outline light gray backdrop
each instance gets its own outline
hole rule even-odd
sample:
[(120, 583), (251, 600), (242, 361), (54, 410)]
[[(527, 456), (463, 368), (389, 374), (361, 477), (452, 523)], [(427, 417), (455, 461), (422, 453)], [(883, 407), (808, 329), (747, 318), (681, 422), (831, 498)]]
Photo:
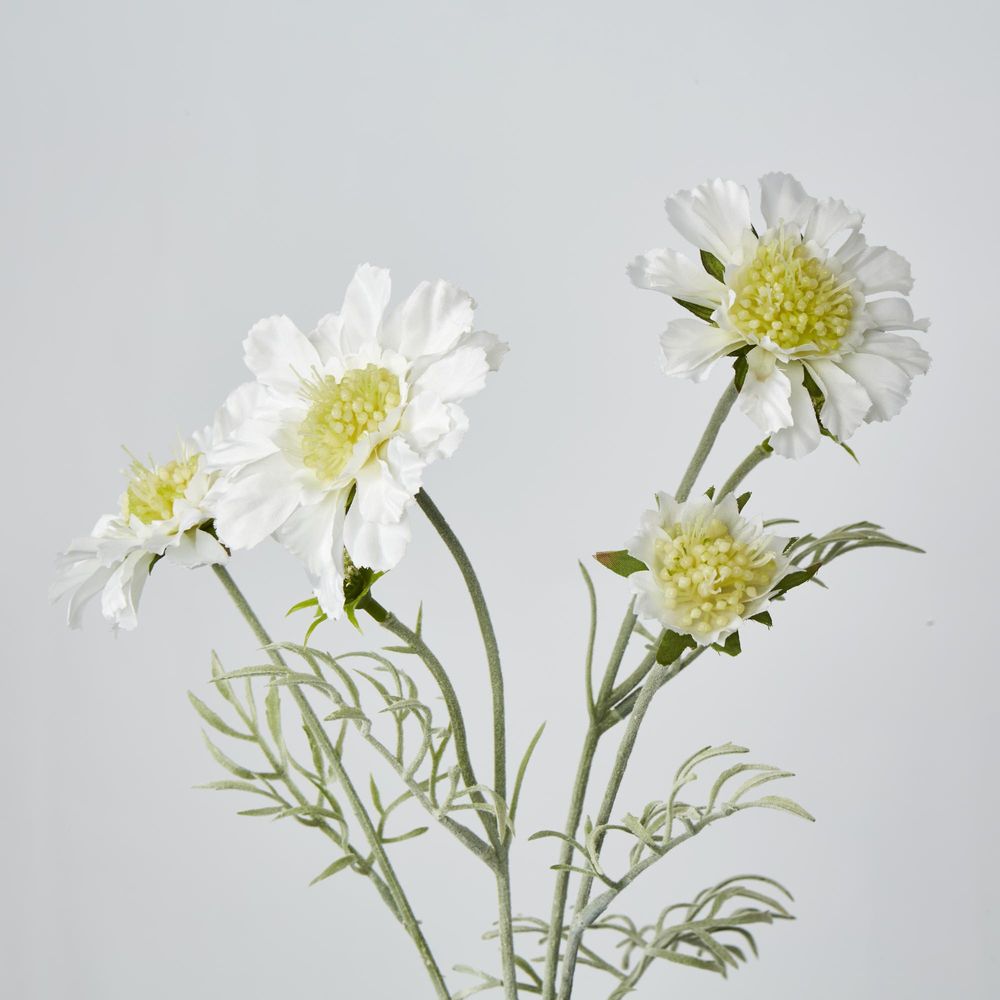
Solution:
[[(728, 982), (673, 965), (651, 972), (644, 996), (986, 998), (997, 995), (996, 575), (995, 354), (997, 191), (995, 15), (979, 3), (671, 4), (14, 3), (6, 0), (2, 20), (2, 292), (4, 363), (2, 810), (0, 993), (18, 1000), (320, 996), (415, 998), (431, 995), (413, 954), (364, 881), (349, 874), (307, 890), (330, 856), (310, 831), (234, 816), (237, 800), (191, 789), (216, 775), (184, 691), (205, 691), (210, 648), (234, 666), (251, 661), (253, 645), (209, 572), (162, 571), (146, 590), (140, 631), (115, 639), (95, 615), (75, 634), (44, 601), (54, 552), (117, 503), (124, 446), (162, 456), (244, 376), (239, 342), (256, 318), (285, 311), (305, 327), (336, 307), (358, 261), (388, 264), (402, 292), (423, 277), (447, 276), (476, 295), (481, 323), (512, 343), (505, 370), (471, 406), (472, 430), (455, 459), (432, 469), (427, 483), (481, 567), (506, 655), (513, 747), (519, 752), (541, 719), (549, 724), (527, 787), (516, 854), (516, 910), (546, 914), (552, 842), (526, 843), (531, 830), (561, 825), (583, 720), (581, 685), (585, 599), (575, 559), (625, 541), (654, 488), (673, 488), (722, 383), (698, 387), (658, 373), (655, 338), (673, 309), (667, 299), (630, 288), (623, 266), (634, 253), (671, 242), (662, 197), (718, 173), (754, 185), (764, 170), (793, 170), (815, 194), (834, 194), (868, 211), (868, 234), (911, 258), (936, 364), (898, 420), (857, 434), (858, 466), (832, 445), (796, 465), (774, 459), (752, 479), (757, 509), (820, 528), (871, 517), (929, 554), (859, 553), (779, 610), (776, 630), (749, 634), (739, 661), (710, 656), (666, 691), (650, 716), (620, 800), (624, 810), (661, 794), (677, 761), (702, 743), (735, 740), (800, 774), (789, 789), (820, 818), (814, 827), (779, 814), (744, 814), (698, 839), (626, 898), (638, 919), (731, 873), (761, 871), (794, 889), (798, 922), (762, 930), (763, 955)], [(396, 850), (419, 914), (444, 963), (496, 964), (478, 936), (492, 918), (490, 881), (436, 833)], [(426, 595), (427, 631), (449, 661), (481, 737), (487, 705), (484, 668), (460, 583), (428, 526), (417, 520), (411, 552), (381, 591), (406, 616)], [(270, 544), (232, 566), (263, 613), (291, 639), (301, 632), (279, 615), (307, 590), (298, 565)], [(756, 432), (740, 417), (727, 426), (708, 473), (718, 481), (753, 442)], [(608, 574), (599, 577), (604, 647), (623, 609), (623, 585)], [(334, 650), (355, 642), (345, 624), (323, 634)], [(580, 998), (605, 997), (597, 980), (582, 979)]]

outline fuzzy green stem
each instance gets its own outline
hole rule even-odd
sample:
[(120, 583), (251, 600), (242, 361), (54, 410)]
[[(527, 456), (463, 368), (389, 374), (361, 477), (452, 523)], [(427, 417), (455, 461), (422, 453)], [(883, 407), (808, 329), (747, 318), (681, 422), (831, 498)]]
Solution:
[(714, 498), (716, 502), (734, 491), (753, 470), (773, 454), (773, 450), (766, 440), (753, 448), (722, 485)]
[[(422, 932), (420, 926), (359, 794), (349, 779), (340, 757), (310, 703), (297, 685), (291, 685), (290, 689), (308, 730), (327, 758), (335, 778), (342, 788), (354, 815), (372, 851), (373, 856), (390, 891), (399, 919), (416, 946), (439, 1000), (449, 1000), (450, 994), (440, 969)], [(286, 671), (290, 671), (259, 619), (227, 570), (222, 565), (213, 565), (213, 570), (253, 633), (276, 667)]]
[(681, 481), (675, 497), (678, 503), (687, 500), (714, 445), (720, 430), (737, 398), (738, 392), (734, 381), (729, 381), (712, 414)]

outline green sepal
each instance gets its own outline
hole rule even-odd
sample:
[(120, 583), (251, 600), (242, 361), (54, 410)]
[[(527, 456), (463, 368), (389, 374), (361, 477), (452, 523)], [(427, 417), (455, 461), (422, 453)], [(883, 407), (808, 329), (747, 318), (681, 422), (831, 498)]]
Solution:
[(699, 318), (713, 326), (717, 325), (712, 318), (713, 308), (702, 305), (678, 298), (674, 297), (675, 302), (692, 313)]
[(710, 499), (714, 499), (716, 488), (714, 485), (710, 485), (705, 491), (705, 496)]
[(642, 562), (629, 554), (627, 550), (621, 550), (595, 552), (594, 558), (600, 563), (613, 572), (623, 577), (627, 577), (637, 572), (645, 571), (648, 567)]
[(765, 610), (755, 615), (749, 616), (748, 620), (757, 622), (766, 626), (769, 628), (773, 626), (773, 621), (769, 612)]
[(692, 636), (668, 630), (663, 635), (656, 652), (656, 662), (662, 665), (669, 665), (676, 661), (686, 649), (695, 648), (697, 644)]
[(363, 607), (375, 582), (384, 575), (384, 571), (375, 571), (367, 567), (357, 567), (350, 563), (345, 551), (344, 610), (350, 622), (357, 630), (361, 631), (356, 615), (357, 610)]
[(842, 448), (858, 465), (860, 461), (852, 448), (838, 438), (824, 426), (820, 423), (820, 429), (821, 435), (829, 438)]
[(742, 650), (739, 632), (737, 631), (730, 634), (722, 644), (716, 643), (712, 644), (712, 648), (717, 651), (733, 657), (740, 655)]
[(725, 268), (721, 261), (715, 255), (710, 252), (702, 249), (700, 253), (701, 262), (706, 272), (720, 282), (724, 282)]
[(751, 348), (749, 344), (747, 346), (731, 353), (729, 356), (733, 357), (734, 384), (737, 391), (742, 391), (743, 386), (748, 372), (748, 364), (746, 356)]
[(790, 590), (803, 584), (810, 581), (816, 574), (823, 564), (816, 562), (807, 568), (796, 570), (782, 578), (777, 585), (775, 589), (775, 596), (782, 596)]
[(744, 508), (752, 496), (751, 492), (747, 491), (739, 496), (736, 501), (739, 512), (742, 512)]

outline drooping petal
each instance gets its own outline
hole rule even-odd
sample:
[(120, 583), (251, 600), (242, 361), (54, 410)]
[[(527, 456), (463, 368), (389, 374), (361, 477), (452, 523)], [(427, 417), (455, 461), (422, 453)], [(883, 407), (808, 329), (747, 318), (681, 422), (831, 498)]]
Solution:
[(283, 454), (277, 453), (262, 460), (249, 464), (236, 472), (222, 483), (214, 508), (215, 524), (220, 538), (229, 549), (236, 550), (252, 547), (276, 531), (285, 521), (300, 502), (301, 489), (294, 477), (294, 472)]
[(142, 591), (148, 578), (150, 566), (154, 557), (153, 554), (137, 549), (128, 554), (112, 571), (102, 593), (102, 614), (117, 627), (126, 630), (133, 630), (137, 624), (137, 610)]
[(825, 398), (819, 414), (823, 424), (839, 441), (847, 440), (863, 422), (873, 403), (865, 390), (839, 363), (823, 359), (810, 360), (807, 365)]
[(747, 353), (748, 370), (738, 398), (741, 409), (766, 434), (791, 426), (793, 418), (790, 400), (791, 384), (787, 375), (777, 364), (774, 355), (758, 347)]
[(346, 503), (349, 489), (329, 493), (316, 504), (301, 506), (293, 512), (275, 533), (278, 541), (303, 562), (321, 608), (331, 618), (338, 618), (343, 608), (343, 554), (344, 542), (343, 533)]
[(627, 267), (627, 272), (631, 280), (637, 287), (659, 291), (676, 298), (711, 308), (719, 306), (728, 296), (725, 285), (707, 272), (703, 267), (686, 256), (669, 249), (654, 249), (635, 258)]
[(191, 568), (227, 562), (228, 554), (224, 546), (215, 538), (206, 531), (195, 528), (184, 532), (176, 536), (175, 544), (165, 549), (165, 558), (180, 565)]
[(804, 372), (801, 363), (789, 364), (786, 370), (789, 379), (791, 391), (790, 400), (793, 424), (772, 434), (770, 440), (771, 445), (778, 454), (788, 458), (800, 458), (812, 451), (818, 446), (821, 436), (811, 397), (803, 382)]
[(56, 577), (49, 589), (49, 598), (53, 603), (68, 595), (67, 622), (71, 628), (80, 628), (84, 607), (103, 589), (115, 566), (105, 565), (98, 555), (99, 542), (92, 538), (80, 538), (73, 541), (67, 551), (58, 558), (56, 566)]
[(434, 282), (421, 282), (406, 300), (386, 317), (382, 333), (382, 344), (413, 361), (425, 355), (436, 355), (451, 349), (463, 333), (471, 330), (474, 306), (471, 296), (446, 281), (439, 280)]
[(861, 350), (842, 359), (841, 366), (863, 387), (873, 403), (865, 418), (869, 421), (886, 421), (899, 413), (908, 399), (913, 376), (897, 364), (885, 357), (875, 353), (865, 353)]
[(743, 342), (738, 336), (694, 318), (680, 318), (671, 321), (660, 337), (661, 355), (661, 364), (665, 374), (687, 377), (701, 382), (708, 376), (715, 362)]
[(736, 182), (717, 178), (692, 189), (679, 192), (666, 200), (666, 211), (671, 224), (697, 248), (710, 251), (725, 264), (740, 263), (742, 259), (744, 234), (751, 228), (750, 203), (748, 191)]
[(320, 358), (314, 346), (287, 316), (274, 316), (260, 321), (254, 325), (244, 342), (245, 361), (249, 369), (256, 375), (259, 382), (285, 394), (297, 394), (304, 378), (320, 365)]
[(929, 319), (915, 319), (911, 306), (908, 300), (898, 297), (888, 297), (869, 300), (865, 305), (865, 310), (873, 326), (884, 331), (906, 329), (926, 332), (929, 327)]
[(790, 174), (779, 172), (764, 174), (760, 179), (761, 197), (761, 213), (768, 228), (774, 228), (783, 223), (800, 227), (804, 225), (817, 201), (807, 194), (799, 181)]

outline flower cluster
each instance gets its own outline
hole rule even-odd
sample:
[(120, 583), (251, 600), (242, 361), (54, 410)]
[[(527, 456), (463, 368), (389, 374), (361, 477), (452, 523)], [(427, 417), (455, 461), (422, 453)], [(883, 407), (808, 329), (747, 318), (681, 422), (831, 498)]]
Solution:
[(655, 249), (636, 258), (627, 269), (636, 286), (665, 292), (698, 317), (672, 319), (660, 339), (664, 372), (702, 381), (722, 357), (733, 355), (743, 359), (740, 407), (769, 436), (772, 447), (785, 457), (799, 457), (816, 448), (823, 430), (843, 442), (864, 422), (885, 421), (898, 414), (908, 398), (913, 378), (929, 369), (929, 356), (913, 338), (893, 332), (903, 330), (927, 331), (928, 321), (916, 318), (906, 297), (913, 285), (908, 261), (885, 246), (870, 246), (861, 231), (863, 216), (837, 199), (815, 199), (789, 174), (772, 173), (760, 178), (762, 231), (752, 225), (748, 190), (735, 182), (717, 179), (667, 199), (666, 210), (671, 224), (700, 251), (700, 263), (670, 249)]
[(497, 370), (506, 348), (494, 335), (472, 330), (474, 303), (467, 294), (445, 281), (421, 283), (403, 303), (389, 312), (389, 271), (363, 264), (350, 282), (341, 312), (324, 317), (310, 334), (301, 333), (287, 317), (273, 317), (255, 324), (245, 342), (245, 361), (254, 378), (233, 392), (209, 429), (181, 448), (178, 458), (164, 465), (150, 468), (134, 461), (119, 513), (100, 518), (90, 536), (75, 540), (59, 560), (52, 598), (69, 597), (69, 624), (78, 626), (84, 605), (100, 592), (103, 615), (118, 628), (135, 628), (138, 600), (153, 564), (162, 557), (189, 567), (223, 562), (231, 551), (252, 547), (272, 535), (303, 561), (323, 612), (334, 618), (342, 611), (345, 556), (355, 564), (384, 572), (399, 563), (410, 537), (406, 514), (428, 464), (455, 451), (469, 423), (460, 404), (483, 388), (488, 373)]

